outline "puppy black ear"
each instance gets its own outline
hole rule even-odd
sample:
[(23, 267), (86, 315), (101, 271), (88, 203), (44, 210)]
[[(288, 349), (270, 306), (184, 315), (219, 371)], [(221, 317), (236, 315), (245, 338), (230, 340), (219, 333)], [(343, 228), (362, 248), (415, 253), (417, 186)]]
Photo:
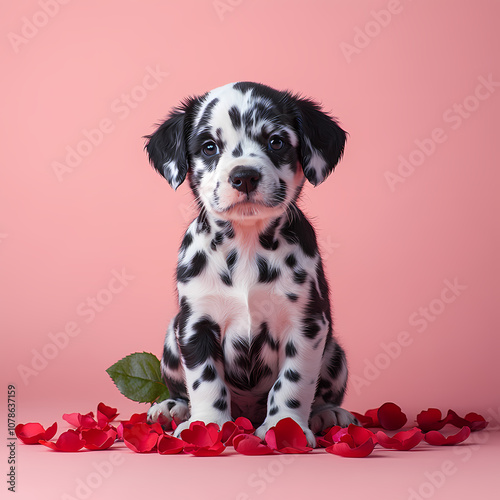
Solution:
[(144, 137), (148, 140), (145, 147), (149, 156), (149, 160), (152, 165), (169, 183), (175, 190), (186, 178), (188, 167), (187, 144), (186, 139), (187, 135), (186, 116), (186, 111), (182, 108), (178, 108), (171, 113), (166, 121), (152, 134)]
[(297, 125), (299, 136), (299, 157), (305, 177), (315, 186), (323, 182), (334, 169), (343, 154), (347, 134), (338, 124), (336, 120), (323, 112), (318, 104), (306, 98), (294, 97), (297, 111)]

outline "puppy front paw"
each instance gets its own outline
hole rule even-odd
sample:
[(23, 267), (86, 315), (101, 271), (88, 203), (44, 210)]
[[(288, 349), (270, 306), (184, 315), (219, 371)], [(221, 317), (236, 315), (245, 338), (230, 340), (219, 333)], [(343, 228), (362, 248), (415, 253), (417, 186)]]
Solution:
[(316, 447), (316, 439), (313, 433), (306, 424), (301, 423), (296, 417), (287, 415), (275, 416), (270, 417), (269, 414), (264, 423), (260, 427), (256, 429), (255, 433), (260, 439), (265, 440), (265, 436), (268, 430), (275, 426), (281, 419), (289, 417), (293, 419), (301, 428), (305, 435), (307, 440), (307, 446), (314, 448)]
[(338, 406), (330, 405), (326, 405), (312, 411), (309, 423), (311, 428), (314, 433), (318, 433), (333, 426), (338, 425), (345, 428), (351, 424), (359, 425), (358, 420), (348, 411)]
[(176, 400), (172, 399), (167, 399), (150, 407), (147, 413), (147, 419), (148, 423), (152, 423), (159, 422), (167, 431), (171, 426), (172, 421), (173, 419), (177, 425), (189, 419), (190, 415), (188, 404), (185, 400), (179, 399)]

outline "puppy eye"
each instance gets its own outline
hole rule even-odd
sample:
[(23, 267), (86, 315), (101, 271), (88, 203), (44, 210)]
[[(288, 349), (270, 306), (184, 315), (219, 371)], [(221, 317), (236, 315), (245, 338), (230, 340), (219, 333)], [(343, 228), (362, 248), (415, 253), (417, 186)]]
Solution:
[(269, 146), (272, 150), (276, 151), (282, 149), (282, 148), (284, 144), (283, 140), (278, 136), (272, 136), (269, 140)]
[(217, 145), (216, 145), (214, 141), (207, 141), (202, 147), (202, 152), (205, 156), (210, 157), (215, 156), (215, 155), (219, 154), (219, 149)]

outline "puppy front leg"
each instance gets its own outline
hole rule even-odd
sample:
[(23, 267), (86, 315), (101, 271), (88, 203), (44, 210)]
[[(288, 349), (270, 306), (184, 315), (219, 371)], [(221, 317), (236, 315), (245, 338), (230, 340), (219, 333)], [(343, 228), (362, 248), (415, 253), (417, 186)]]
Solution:
[(185, 369), (186, 385), (189, 396), (191, 415), (189, 420), (181, 424), (176, 428), (175, 435), (179, 436), (183, 429), (189, 428), (190, 423), (196, 421), (202, 421), (207, 424), (211, 422), (218, 424), (220, 428), (226, 421), (231, 420), (230, 409), (230, 395), (222, 377), (222, 355), (220, 326), (207, 315), (196, 315), (179, 321), (180, 326), (178, 336), (178, 340), (183, 364)]
[(265, 421), (256, 431), (256, 435), (262, 439), (270, 428), (276, 425), (279, 420), (290, 417), (300, 425), (307, 438), (308, 446), (315, 447), (316, 441), (313, 433), (309, 428), (308, 423), (320, 369), (322, 354), (324, 348), (326, 332), (321, 331), (315, 339), (307, 338), (299, 332), (289, 337), (280, 347), (280, 357), (283, 361), (278, 378), (269, 392), (267, 406), (267, 415)]

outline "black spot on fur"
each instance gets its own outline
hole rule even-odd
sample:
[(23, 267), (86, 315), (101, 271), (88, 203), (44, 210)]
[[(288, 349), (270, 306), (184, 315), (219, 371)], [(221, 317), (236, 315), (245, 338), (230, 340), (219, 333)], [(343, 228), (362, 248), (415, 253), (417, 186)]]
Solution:
[(294, 254), (290, 254), (286, 257), (285, 261), (286, 265), (291, 268), (292, 268), (297, 264), (297, 260)]
[(227, 367), (225, 373), (226, 381), (235, 387), (242, 390), (251, 390), (265, 378), (272, 375), (272, 371), (270, 367), (264, 363), (262, 353), (263, 348), (266, 344), (273, 350), (278, 350), (279, 344), (271, 337), (266, 323), (263, 323), (258, 334), (253, 337), (250, 345), (247, 338), (241, 337), (237, 337), (232, 340), (232, 346), (238, 353), (234, 362), (231, 367)]
[(285, 355), (288, 357), (292, 357), (296, 356), (297, 352), (297, 350), (295, 346), (292, 341), (288, 341), (285, 347)]
[(181, 243), (180, 250), (182, 251), (184, 251), (192, 244), (193, 240), (193, 235), (192, 237), (191, 233), (186, 233)]
[(297, 208), (294, 212), (294, 216), (285, 222), (281, 228), (281, 234), (288, 243), (299, 245), (306, 256), (313, 257), (316, 255), (318, 250), (316, 236), (313, 228), (302, 212)]
[(178, 369), (180, 361), (179, 357), (174, 354), (167, 346), (164, 346), (163, 355), (163, 362), (166, 367), (174, 371)]
[(193, 390), (195, 390), (200, 386), (201, 382), (201, 381), (202, 380), (198, 379), (194, 381), (192, 386)]
[(186, 297), (181, 297), (180, 302), (180, 311), (176, 318), (178, 322), (178, 334), (180, 340), (184, 337), (187, 323), (191, 315), (191, 308), (188, 302)]
[(243, 150), (241, 144), (242, 143), (238, 143), (238, 144), (234, 149), (232, 152), (232, 156), (236, 158), (242, 156), (243, 152)]
[(233, 127), (237, 130), (241, 127), (241, 114), (239, 110), (236, 106), (232, 106), (228, 111), (229, 116)]
[(220, 277), (223, 283), (228, 286), (233, 286), (232, 278), (231, 277), (228, 273), (224, 272), (223, 271), (220, 275)]
[(274, 351), (278, 351), (279, 349), (279, 340), (275, 340), (271, 335), (269, 331), (268, 326), (266, 322), (265, 322), (261, 324), (260, 330), (260, 334), (263, 338), (264, 343), (265, 343)]
[(204, 233), (205, 233), (209, 234), (211, 231), (211, 227), (206, 214), (204, 210), (202, 210), (197, 219), (196, 230), (197, 234)]
[(262, 283), (270, 283), (274, 281), (278, 278), (280, 274), (280, 270), (277, 268), (270, 267), (269, 262), (264, 258), (260, 256), (257, 256), (257, 263), (259, 272), (259, 276), (258, 281)]
[(275, 383), (273, 387), (274, 391), (276, 392), (280, 390), (282, 386), (282, 383), (280, 379), (278, 379)]
[(346, 362), (345, 358), (345, 354), (342, 348), (336, 343), (335, 349), (328, 363), (328, 367), (327, 371), (332, 380), (336, 380)]
[(288, 399), (285, 404), (286, 404), (287, 407), (294, 409), (299, 408), (301, 405), (300, 401), (296, 399)]
[(261, 245), (264, 249), (271, 250), (276, 250), (279, 245), (279, 240), (275, 239), (276, 230), (280, 221), (280, 217), (271, 222), (264, 232), (259, 235), (259, 241)]
[(294, 270), (293, 278), (294, 282), (299, 284), (303, 284), (306, 280), (307, 278), (307, 274), (303, 269), (299, 269), (295, 271)]
[(219, 98), (214, 98), (206, 105), (200, 120), (197, 127), (197, 130), (200, 130), (208, 126), (212, 115), (214, 106), (219, 102)]
[(213, 407), (221, 411), (225, 411), (227, 408), (227, 402), (226, 400), (221, 398), (221, 399), (216, 400), (213, 405)]
[(211, 365), (207, 365), (204, 369), (203, 374), (202, 372), (201, 378), (205, 381), (211, 381), (215, 380), (216, 376), (216, 372), (215, 368)]
[(206, 254), (202, 251), (200, 251), (195, 253), (190, 262), (186, 264), (179, 264), (177, 268), (177, 281), (179, 282), (186, 283), (191, 279), (201, 274), (205, 268), (207, 263), (207, 259)]
[(293, 302), (296, 302), (298, 299), (299, 298), (298, 295), (290, 293), (288, 293), (286, 294), (289, 300)]
[(287, 369), (284, 373), (284, 377), (288, 380), (292, 382), (298, 382), (301, 378), (300, 374), (295, 370), (291, 369)]
[(184, 380), (178, 380), (168, 377), (164, 380), (169, 391), (171, 399), (183, 398), (181, 399), (187, 399), (187, 389)]
[(209, 359), (217, 361), (222, 359), (222, 352), (220, 344), (220, 326), (206, 316), (194, 324), (192, 328), (192, 333), (188, 340), (180, 342), (180, 349), (187, 369), (193, 369), (203, 364)]
[(269, 415), (272, 416), (276, 415), (280, 409), (276, 406), (269, 408)]
[(217, 250), (217, 246), (221, 244), (223, 242), (224, 236), (223, 232), (219, 232), (221, 231), (217, 232), (216, 232), (214, 237), (211, 241), (211, 246), (212, 250)]
[(232, 250), (228, 255), (226, 259), (226, 263), (230, 272), (232, 273), (233, 271), (238, 258), (238, 254), (236, 250)]

